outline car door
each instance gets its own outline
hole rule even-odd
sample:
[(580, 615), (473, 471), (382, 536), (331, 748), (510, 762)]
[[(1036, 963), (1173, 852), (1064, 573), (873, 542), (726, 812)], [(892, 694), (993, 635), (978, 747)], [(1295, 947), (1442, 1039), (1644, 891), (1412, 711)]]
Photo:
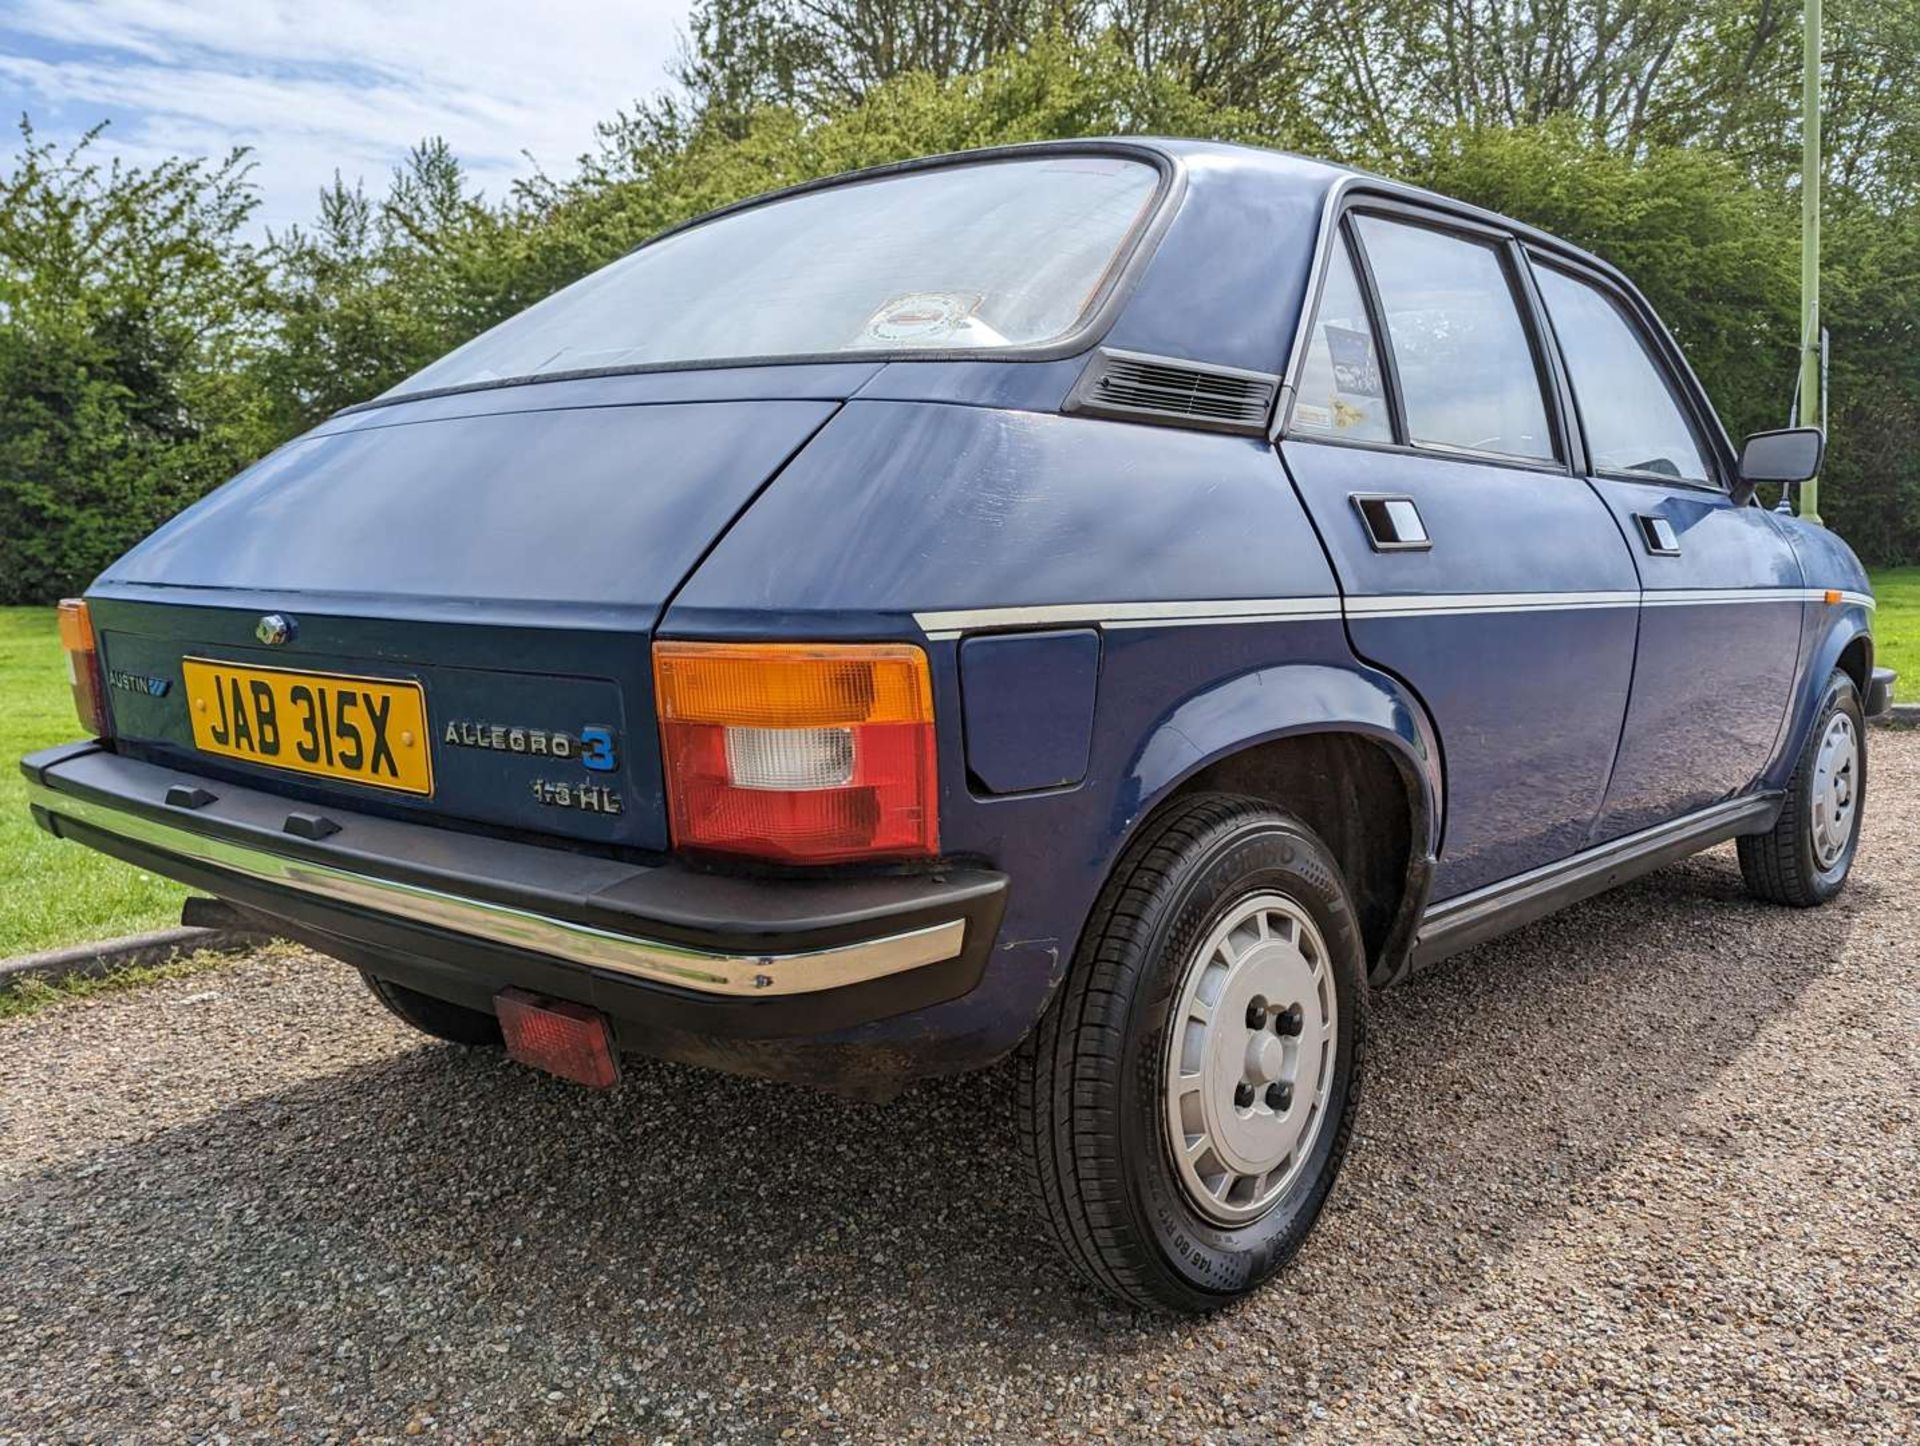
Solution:
[(1584, 845), (1602, 803), (1629, 696), (1639, 587), (1632, 559), (1607, 509), (1572, 467), (1560, 385), (1538, 324), (1517, 245), (1498, 232), (1410, 207), (1369, 202), (1348, 212), (1331, 241), (1316, 311), (1294, 367), (1294, 390), (1278, 448), (1335, 565), (1354, 651), (1409, 683), (1426, 705), (1439, 735), (1446, 776), (1445, 817), (1433, 897), (1447, 898), (1567, 856)]
[(1633, 685), (1619, 756), (1595, 833), (1596, 843), (1636, 831), (1745, 791), (1773, 757), (1791, 699), (1806, 603), (1798, 559), (1772, 515), (1758, 507), (1733, 505), (1726, 486), (1729, 457), (1702, 399), (1638, 299), (1595, 272), (1535, 255), (1532, 269), (1571, 387), (1594, 490), (1614, 514), (1633, 552), (1645, 593)]

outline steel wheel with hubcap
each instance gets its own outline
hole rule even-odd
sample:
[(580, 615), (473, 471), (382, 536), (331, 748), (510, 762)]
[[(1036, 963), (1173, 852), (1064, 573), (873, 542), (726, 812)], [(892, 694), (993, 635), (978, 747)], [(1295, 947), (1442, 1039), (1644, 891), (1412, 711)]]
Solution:
[(1852, 841), (1857, 792), (1858, 735), (1851, 718), (1843, 711), (1833, 711), (1818, 742), (1810, 792), (1812, 841), (1816, 864), (1823, 870), (1832, 868)]
[(1278, 893), (1260, 893), (1241, 902), (1214, 929), (1190, 962), (1167, 1036), (1166, 1090), (1169, 1140), (1191, 1201), (1204, 1216), (1230, 1226), (1258, 1218), (1290, 1187), (1324, 1122), (1338, 1010), (1321, 933), (1303, 907)]
[(1773, 827), (1766, 833), (1739, 838), (1738, 853), (1744, 879), (1751, 893), (1766, 900), (1803, 907), (1824, 903), (1844, 888), (1858, 844), (1867, 788), (1867, 751), (1859, 689), (1847, 672), (1836, 670), (1829, 678)]
[(1299, 1247), (1333, 1184), (1350, 1135), (1364, 1041), (1365, 965), (1356, 912), (1330, 850), (1307, 826), (1264, 801), (1231, 794), (1195, 794), (1171, 804), (1145, 826), (1115, 868), (1090, 919), (1062, 991), (1029, 1042), (1020, 1086), (1024, 1136), (1040, 1197), (1064, 1252), (1090, 1281), (1134, 1304), (1191, 1312), (1214, 1309), (1249, 1292), (1285, 1264)]

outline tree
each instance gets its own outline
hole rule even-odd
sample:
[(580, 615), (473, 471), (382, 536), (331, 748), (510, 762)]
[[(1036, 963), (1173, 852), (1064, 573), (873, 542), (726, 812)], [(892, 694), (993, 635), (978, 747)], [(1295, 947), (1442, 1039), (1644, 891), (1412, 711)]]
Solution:
[(148, 169), (97, 160), (98, 129), (64, 152), (38, 138), (23, 118), (20, 153), (0, 182), (0, 602), (40, 600), (82, 588), (107, 562), (165, 518), (263, 451), (271, 437), (245, 362), (267, 333), (264, 276), (260, 258), (239, 236), (254, 203), (244, 151), (217, 161), (170, 160)]
[(317, 220), (272, 239), (273, 298), (278, 328), (276, 343), (261, 360), (261, 375), (274, 402), (274, 424), (286, 435), (302, 430), (340, 408), (379, 394), (460, 343), (545, 295), (573, 276), (525, 265), (524, 244), (532, 220), (509, 207), (495, 207), (470, 188), (456, 156), (436, 137), (416, 146), (392, 175), (386, 197), (374, 203), (359, 185), (349, 188), (338, 178), (321, 193)]
[(774, 105), (816, 115), (856, 104), (875, 88), (912, 73), (943, 81), (982, 69), (993, 59), (1051, 32), (1077, 39), (1087, 38), (1095, 8), (1090, 0), (697, 0), (691, 18), (691, 44), (676, 75), (701, 110), (736, 128), (759, 106)]

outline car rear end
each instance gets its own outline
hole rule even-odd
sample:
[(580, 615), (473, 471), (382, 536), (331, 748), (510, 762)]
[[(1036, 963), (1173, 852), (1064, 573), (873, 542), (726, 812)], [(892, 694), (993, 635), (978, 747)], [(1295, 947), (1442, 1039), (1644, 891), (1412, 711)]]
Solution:
[[(1163, 172), (1138, 160), (1059, 155), (1020, 178), (990, 167), (898, 201), (856, 185), (808, 224), (751, 215), (691, 247), (671, 237), (476, 340), (372, 406), (341, 415), (275, 453), (132, 549), (64, 615), (77, 702), (95, 740), (24, 759), (35, 817), (53, 832), (216, 894), (373, 976), (476, 1010), (511, 1014), (526, 997), (582, 1005), (608, 1020), (615, 1047), (870, 1094), (991, 1057), (1019, 1032), (965, 1018), (952, 1034), (900, 1023), (975, 989), (993, 953), (1008, 885), (977, 851), (942, 851), (940, 797), (958, 772), (936, 727), (936, 681), (913, 617), (813, 619), (774, 599), (701, 635), (663, 636), (671, 601), (755, 500), (883, 367), (885, 358), (1054, 347), (1106, 301), (1165, 188)], [(997, 256), (932, 288), (912, 282), (937, 234), (957, 257)], [(792, 232), (820, 259), (813, 292), (790, 293), (797, 260), (766, 253)], [(687, 321), (697, 299), (717, 296), (718, 320)]]
[[(299, 640), (263, 647), (253, 611), (100, 598), (67, 628), (95, 645), (70, 654), (87, 692), (111, 696), (98, 739), (27, 758), (32, 810), (50, 831), (228, 899), (285, 933), (388, 981), (476, 1010), (495, 1011), (504, 991), (584, 1004), (611, 1021), (617, 1048), (872, 1093), (898, 1087), (900, 1059), (820, 1046), (820, 1038), (957, 997), (977, 983), (999, 920), (1006, 881), (989, 868), (944, 866), (933, 854), (924, 659), (898, 648), (833, 647), (743, 660), (709, 648), (661, 656), (668, 721), (658, 724), (645, 634), (499, 624), (467, 634), (446, 624), (395, 624), (284, 609), (264, 615)], [(673, 828), (686, 847), (669, 849), (660, 737), (677, 772)], [(501, 655), (524, 648), (540, 671), (502, 670)], [(833, 868), (776, 862), (811, 854), (835, 860)]]
[(939, 1002), (971, 987), (991, 942), (1005, 882), (987, 869), (938, 869), (930, 691), (924, 654), (904, 646), (658, 644), (654, 633), (667, 600), (724, 526), (840, 405), (834, 397), (564, 407), (550, 391), (536, 413), (497, 392), (463, 416), (412, 419), (404, 406), (291, 445), (138, 547), (61, 615), (78, 706), (98, 741), (28, 758), (34, 812), (50, 830), (224, 897), (375, 976), (480, 1010), (506, 989), (589, 1005), (612, 1021), (618, 1047), (860, 1089), (877, 1087), (862, 1061), (787, 1043)]

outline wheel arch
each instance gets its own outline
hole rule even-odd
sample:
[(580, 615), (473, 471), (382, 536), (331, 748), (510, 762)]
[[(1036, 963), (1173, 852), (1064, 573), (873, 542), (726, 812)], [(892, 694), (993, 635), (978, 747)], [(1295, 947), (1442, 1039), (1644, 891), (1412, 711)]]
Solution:
[(1124, 783), (1109, 869), (1147, 822), (1167, 805), (1193, 792), (1217, 790), (1251, 795), (1287, 809), (1327, 840), (1354, 891), (1375, 986), (1399, 981), (1407, 973), (1413, 935), (1426, 903), (1442, 821), (1444, 783), (1437, 737), (1423, 708), (1396, 680), (1367, 668), (1300, 663), (1261, 669), (1234, 677), (1184, 701), (1161, 720), (1137, 752)]
[(1874, 648), (1868, 614), (1860, 604), (1848, 604), (1839, 618), (1820, 635), (1810, 652), (1810, 664), (1800, 678), (1790, 713), (1790, 725), (1784, 732), (1781, 745), (1763, 780), (1768, 787), (1782, 787), (1799, 757), (1813, 723), (1827, 680), (1836, 669), (1846, 672), (1865, 699), (1872, 676)]
[(1871, 633), (1861, 628), (1853, 633), (1836, 654), (1835, 665), (1850, 676), (1864, 699), (1868, 691), (1872, 675), (1874, 651)]

